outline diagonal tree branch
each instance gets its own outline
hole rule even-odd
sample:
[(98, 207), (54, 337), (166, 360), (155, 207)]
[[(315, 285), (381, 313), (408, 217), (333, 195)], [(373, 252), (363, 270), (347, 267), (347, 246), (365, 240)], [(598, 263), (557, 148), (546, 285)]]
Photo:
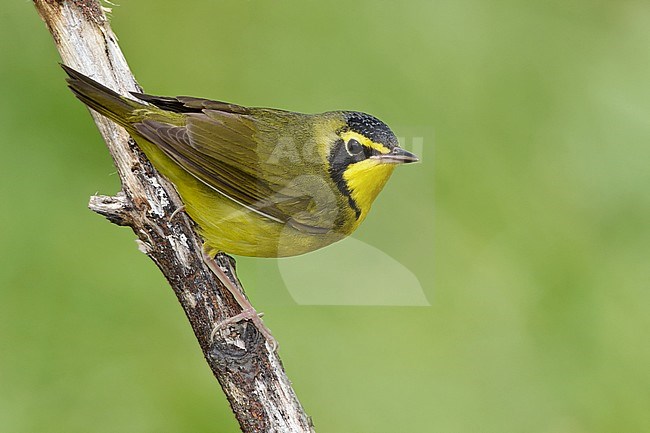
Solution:
[[(215, 324), (238, 313), (240, 309), (230, 294), (203, 262), (201, 252), (202, 242), (193, 229), (193, 223), (183, 211), (170, 218), (173, 212), (181, 207), (182, 203), (172, 185), (157, 173), (124, 129), (99, 115), (91, 113), (112, 156), (122, 183), (122, 190), (114, 196), (92, 196), (89, 205), (90, 209), (104, 216), (115, 224), (131, 227), (138, 237), (139, 248), (153, 260), (167, 278), (188, 318), (207, 362), (223, 388), (243, 432), (314, 432), (311, 421), (302, 408), (286, 375), (279, 357), (270, 348), (265, 339), (254, 326), (246, 322), (232, 326), (230, 334), (211, 343), (210, 334)], [(34, 0), (36, 9), (48, 28), (64, 63), (123, 94), (141, 90), (130, 71), (102, 8), (97, 0)], [(228, 256), (220, 255), (216, 259), (222, 269), (227, 270)]]

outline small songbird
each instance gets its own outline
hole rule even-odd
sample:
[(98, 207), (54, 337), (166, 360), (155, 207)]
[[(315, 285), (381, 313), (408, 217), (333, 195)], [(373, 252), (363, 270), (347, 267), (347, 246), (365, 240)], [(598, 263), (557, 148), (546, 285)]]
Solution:
[[(132, 92), (130, 97), (123, 96), (63, 64), (69, 87), (84, 104), (125, 128), (158, 171), (173, 183), (183, 201), (186, 212), (196, 223), (204, 242), (206, 261), (219, 252), (258, 257), (282, 257), (303, 254), (331, 244), (351, 234), (365, 220), (373, 202), (388, 180), (397, 165), (419, 161), (416, 156), (400, 147), (397, 139), (387, 125), (371, 115), (350, 111), (335, 111), (318, 114), (304, 114), (269, 108), (254, 108), (194, 97), (161, 97)], [(247, 319), (257, 315), (243, 296), (237, 296)]]

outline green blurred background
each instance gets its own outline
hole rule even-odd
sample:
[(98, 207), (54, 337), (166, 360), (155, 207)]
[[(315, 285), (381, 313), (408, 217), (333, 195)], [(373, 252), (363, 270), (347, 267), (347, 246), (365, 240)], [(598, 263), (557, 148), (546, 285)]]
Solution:
[[(250, 295), (281, 344), (280, 353), (294, 385), (318, 432), (514, 432), (573, 433), (650, 431), (650, 265), (650, 49), (650, 3), (642, 1), (560, 1), (456, 0), (397, 2), (376, 1), (139, 1), (114, 6), (112, 23), (135, 74), (146, 91), (159, 94), (190, 94), (246, 104), (313, 112), (344, 108), (371, 112), (389, 123), (399, 136), (423, 137), (422, 164), (398, 170), (356, 237), (388, 254), (418, 276), (431, 307), (297, 306), (282, 283), (275, 260), (239, 260), (240, 273)], [(177, 301), (152, 262), (137, 250), (131, 230), (114, 226), (85, 208), (91, 193), (114, 194), (120, 187), (109, 156), (84, 107), (67, 91), (52, 40), (29, 1), (10, 1), (0, 9), (0, 247), (0, 432), (233, 432), (238, 428), (218, 385), (211, 376)], [(338, 271), (342, 278), (364, 270), (364, 256)]]

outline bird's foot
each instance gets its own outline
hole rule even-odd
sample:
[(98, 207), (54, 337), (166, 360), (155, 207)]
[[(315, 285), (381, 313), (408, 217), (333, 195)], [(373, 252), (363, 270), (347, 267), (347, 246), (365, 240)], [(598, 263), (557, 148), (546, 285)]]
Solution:
[(210, 336), (210, 342), (214, 341), (214, 338), (219, 331), (230, 325), (238, 323), (245, 320), (250, 320), (269, 343), (273, 352), (277, 350), (278, 344), (271, 332), (261, 319), (264, 313), (258, 313), (253, 307), (243, 309), (240, 313), (224, 320), (216, 324), (212, 330)]
[(233, 296), (242, 309), (240, 313), (232, 317), (226, 319), (216, 324), (212, 330), (210, 336), (210, 341), (212, 342), (218, 331), (229, 325), (237, 323), (246, 320), (250, 320), (264, 337), (270, 345), (272, 352), (276, 351), (278, 344), (271, 332), (263, 322), (261, 318), (263, 314), (257, 312), (245, 295), (236, 277), (235, 271), (230, 260), (226, 260), (226, 268), (232, 276), (232, 280), (226, 273), (225, 270), (221, 268), (214, 258), (207, 252), (204, 245), (203, 254), (204, 261), (212, 271)]
[(181, 212), (185, 211), (185, 205), (181, 205), (181, 206), (175, 209), (169, 217), (168, 220), (168, 222), (172, 222), (175, 217)]

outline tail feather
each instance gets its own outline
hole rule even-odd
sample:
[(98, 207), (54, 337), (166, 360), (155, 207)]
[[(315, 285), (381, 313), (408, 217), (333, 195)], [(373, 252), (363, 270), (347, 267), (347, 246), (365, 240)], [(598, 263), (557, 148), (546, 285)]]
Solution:
[(128, 126), (133, 122), (132, 115), (133, 111), (144, 106), (144, 105), (120, 95), (116, 92), (103, 85), (83, 74), (65, 65), (61, 64), (61, 66), (68, 75), (67, 81), (69, 87), (78, 99), (95, 111), (105, 116), (123, 126)]

